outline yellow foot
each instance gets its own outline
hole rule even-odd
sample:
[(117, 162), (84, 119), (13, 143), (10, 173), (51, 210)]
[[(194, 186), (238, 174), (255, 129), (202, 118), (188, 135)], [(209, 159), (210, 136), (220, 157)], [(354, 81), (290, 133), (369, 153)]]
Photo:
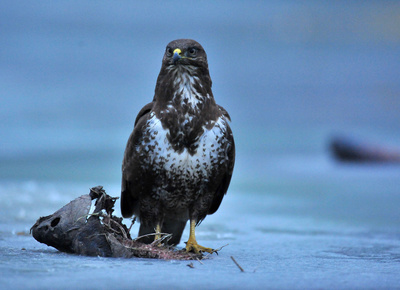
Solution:
[(190, 222), (190, 233), (189, 238), (186, 244), (186, 251), (189, 252), (193, 252), (197, 254), (204, 252), (212, 253), (216, 251), (213, 249), (204, 247), (199, 245), (196, 240), (195, 235), (195, 231), (196, 221), (195, 219), (191, 219)]
[(204, 252), (212, 253), (216, 251), (215, 250), (211, 248), (204, 247), (200, 245), (195, 241), (190, 241), (190, 238), (189, 240), (186, 244), (186, 251), (189, 252), (193, 252), (197, 254)]
[(152, 244), (157, 245), (155, 246), (160, 246), (161, 248), (162, 241), (161, 228), (160, 224), (157, 224), (156, 228), (155, 229), (156, 234), (154, 238), (154, 240)]

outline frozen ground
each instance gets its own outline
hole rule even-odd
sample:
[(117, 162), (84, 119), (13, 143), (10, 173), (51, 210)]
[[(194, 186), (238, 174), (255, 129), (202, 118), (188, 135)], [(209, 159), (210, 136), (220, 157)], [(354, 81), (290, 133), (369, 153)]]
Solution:
[[(314, 163), (319, 168), (309, 165), (307, 175), (296, 172), (292, 163), (286, 163), (287, 167), (270, 174), (264, 189), (232, 191), (226, 196), (219, 211), (205, 220), (198, 229), (198, 239), (202, 244), (216, 248), (226, 245), (219, 253), (201, 262), (192, 261), (194, 268), (188, 267), (189, 261), (170, 261), (143, 259), (121, 259), (77, 256), (61, 253), (34, 240), (27, 232), (39, 216), (50, 214), (73, 198), (87, 192), (88, 184), (27, 183), (1, 182), (0, 193), (4, 198), (1, 207), (0, 257), (2, 274), (0, 280), (3, 289), (41, 288), (98, 288), (164, 288), (168, 289), (243, 288), (365, 288), (400, 288), (400, 282), (400, 219), (399, 168), (395, 166), (345, 166), (319, 160)], [(112, 195), (118, 195), (119, 186), (115, 185), (105, 189)], [(233, 262), (232, 255), (246, 272), (241, 272)], [(131, 234), (137, 233), (135, 227)], [(184, 239), (189, 235), (186, 231)]]

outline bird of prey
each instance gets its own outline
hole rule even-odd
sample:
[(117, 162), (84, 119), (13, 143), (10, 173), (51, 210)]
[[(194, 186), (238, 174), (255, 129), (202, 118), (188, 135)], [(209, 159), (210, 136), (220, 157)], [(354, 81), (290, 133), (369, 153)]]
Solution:
[(161, 233), (168, 233), (172, 235), (168, 243), (175, 246), (179, 243), (187, 221), (190, 220), (190, 234), (186, 247), (187, 252), (213, 252), (213, 248), (208, 248), (198, 245), (195, 236), (195, 227), (200, 224), (207, 215), (215, 213), (228, 189), (233, 171), (235, 158), (235, 148), (233, 135), (229, 125), (230, 117), (226, 110), (215, 102), (211, 88), (212, 82), (209, 73), (206, 52), (198, 42), (188, 39), (178, 39), (169, 43), (166, 48), (156, 86), (153, 101), (143, 107), (136, 117), (134, 128), (128, 140), (122, 164), (121, 208), (123, 217), (137, 216), (140, 222), (139, 236), (144, 236), (140, 241), (149, 243), (159, 238)]

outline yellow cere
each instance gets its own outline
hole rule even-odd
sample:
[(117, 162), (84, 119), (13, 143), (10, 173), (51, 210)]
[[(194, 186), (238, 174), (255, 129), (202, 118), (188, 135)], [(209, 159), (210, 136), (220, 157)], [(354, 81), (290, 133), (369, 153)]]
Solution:
[(181, 50), (178, 48), (174, 50), (173, 53), (175, 53), (173, 54), (178, 53), (179, 56), (181, 54)]
[(178, 48), (176, 48), (173, 52), (174, 55), (177, 54), (183, 59), (193, 59), (188, 57), (187, 57), (183, 55), (181, 55), (182, 51)]

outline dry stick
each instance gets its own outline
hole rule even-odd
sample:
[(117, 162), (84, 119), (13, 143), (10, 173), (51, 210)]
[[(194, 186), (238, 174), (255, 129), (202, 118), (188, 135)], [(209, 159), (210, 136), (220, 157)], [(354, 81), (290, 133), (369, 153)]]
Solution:
[(136, 220), (136, 215), (132, 220), (131, 224), (128, 230), (130, 232), (132, 227), (134, 224)]
[(242, 272), (246, 272), (244, 270), (238, 263), (234, 258), (232, 255), (231, 258), (233, 261), (241, 271)]
[(169, 240), (172, 236), (172, 234), (164, 233), (155, 233), (155, 235), (162, 235), (162, 237), (158, 239), (153, 241), (151, 244), (152, 246), (155, 245), (161, 244), (164, 240)]
[[(116, 221), (111, 218), (111, 216), (104, 216), (102, 217), (107, 217), (109, 218), (109, 222), (112, 222), (119, 228), (125, 239), (129, 239), (128, 238), (127, 234), (124, 228)], [(116, 230), (112, 229), (111, 225), (107, 225), (109, 228), (110, 229), (117, 233), (119, 233)]]
[(150, 233), (148, 234), (144, 234), (146, 235), (139, 236), (131, 240), (136, 241), (139, 239), (150, 236), (154, 236), (158, 234), (156, 233)]

